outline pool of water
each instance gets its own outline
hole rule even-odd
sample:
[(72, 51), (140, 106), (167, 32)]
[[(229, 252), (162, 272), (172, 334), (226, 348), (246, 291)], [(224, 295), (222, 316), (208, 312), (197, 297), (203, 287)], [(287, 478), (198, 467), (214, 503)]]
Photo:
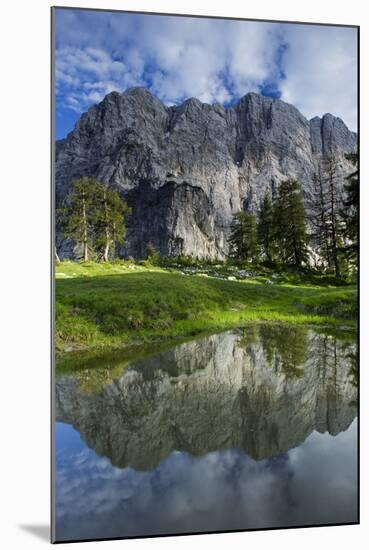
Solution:
[(162, 352), (139, 354), (135, 357), (119, 354), (102, 356), (91, 363), (83, 358), (71, 373), (64, 369), (56, 377), (55, 480), (55, 540), (90, 539), (184, 533), (357, 522), (357, 425), (356, 342), (345, 333), (330, 334), (299, 326), (253, 326), (180, 344)]

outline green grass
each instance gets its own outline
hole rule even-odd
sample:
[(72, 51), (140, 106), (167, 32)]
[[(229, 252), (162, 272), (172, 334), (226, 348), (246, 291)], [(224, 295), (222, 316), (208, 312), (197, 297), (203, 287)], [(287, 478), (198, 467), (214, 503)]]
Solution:
[(336, 326), (342, 324), (355, 329), (357, 297), (355, 285), (334, 286), (322, 279), (323, 284), (312, 284), (306, 276), (293, 276), (293, 285), (289, 275), (282, 276), (272, 285), (265, 284), (265, 278), (259, 275), (242, 281), (232, 281), (194, 275), (189, 276), (148, 265), (133, 265), (126, 261), (109, 264), (63, 262), (56, 267), (56, 347), (58, 352), (96, 348), (120, 347), (161, 341), (176, 338), (186, 338), (200, 334), (218, 331), (252, 322), (289, 322)]

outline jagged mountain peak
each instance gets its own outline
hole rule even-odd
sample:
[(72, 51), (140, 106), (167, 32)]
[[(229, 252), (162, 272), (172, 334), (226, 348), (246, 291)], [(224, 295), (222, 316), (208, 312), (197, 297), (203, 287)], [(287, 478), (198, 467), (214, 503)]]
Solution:
[(329, 114), (308, 120), (293, 106), (278, 99), (269, 98), (252, 92), (245, 95), (234, 105), (226, 108), (219, 104), (210, 105), (192, 97), (185, 100), (181, 105), (168, 107), (145, 88), (135, 86), (122, 93), (112, 92), (80, 118), (72, 132), (56, 146), (56, 187), (57, 203), (62, 202), (75, 178), (86, 175), (95, 176), (107, 185), (119, 190), (132, 208), (124, 254), (140, 257), (145, 256), (147, 243), (152, 242), (164, 255), (189, 254), (200, 257), (223, 258), (227, 252), (227, 240), (233, 213), (241, 209), (256, 211), (266, 190), (274, 192), (280, 181), (288, 177), (299, 179), (307, 195), (313, 174), (321, 158), (329, 154), (336, 157), (345, 172), (351, 169), (345, 155), (356, 149), (357, 138), (340, 119)]

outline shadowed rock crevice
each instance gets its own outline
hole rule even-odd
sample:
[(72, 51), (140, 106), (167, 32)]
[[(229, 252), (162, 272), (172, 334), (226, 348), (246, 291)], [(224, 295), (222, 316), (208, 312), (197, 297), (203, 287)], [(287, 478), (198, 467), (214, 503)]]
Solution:
[(147, 244), (152, 243), (161, 255), (168, 256), (184, 253), (184, 235), (188, 224), (192, 224), (192, 231), (188, 238), (192, 242), (191, 246), (204, 249), (208, 248), (210, 253), (209, 243), (213, 244), (213, 234), (214, 218), (209, 199), (201, 188), (185, 182), (181, 184), (169, 180), (158, 189), (152, 181), (142, 181), (138, 187), (127, 193), (126, 199), (132, 210), (132, 221), (128, 228), (127, 243), (125, 250), (128, 255), (145, 257)]

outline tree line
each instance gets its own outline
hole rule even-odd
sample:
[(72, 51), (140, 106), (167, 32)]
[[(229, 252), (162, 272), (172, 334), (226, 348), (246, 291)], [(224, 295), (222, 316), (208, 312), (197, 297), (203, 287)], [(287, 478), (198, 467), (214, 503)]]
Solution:
[[(289, 178), (279, 184), (277, 196), (272, 200), (270, 193), (265, 193), (257, 214), (244, 211), (237, 212), (233, 217), (229, 240), (229, 259), (236, 262), (256, 264), (263, 262), (270, 265), (295, 266), (307, 265), (315, 254), (315, 262), (323, 271), (334, 272), (336, 277), (341, 277), (343, 272), (357, 268), (358, 244), (358, 213), (359, 203), (358, 160), (357, 153), (346, 156), (352, 162), (353, 170), (346, 179), (342, 189), (339, 172), (333, 160), (329, 158), (323, 161), (314, 175), (309, 195), (304, 199), (308, 208), (306, 212), (300, 182)], [(116, 254), (118, 245), (123, 243), (126, 233), (126, 218), (131, 210), (117, 192), (107, 187), (93, 177), (83, 177), (74, 181), (64, 206), (57, 211), (57, 221), (65, 237), (70, 238), (80, 251), (80, 256), (86, 261), (92, 258), (107, 262)], [(150, 258), (159, 254), (149, 242), (146, 250)]]
[(323, 161), (313, 179), (311, 192), (305, 201), (308, 207), (308, 214), (305, 209), (301, 185), (295, 180), (289, 179), (280, 183), (277, 196), (273, 202), (270, 193), (265, 194), (257, 214), (241, 211), (234, 214), (229, 241), (230, 256), (233, 260), (255, 264), (262, 263), (288, 265), (298, 267), (309, 262), (309, 258), (315, 254), (315, 261), (323, 271), (332, 272), (339, 278), (344, 271), (356, 269), (358, 252), (358, 210), (359, 204), (358, 159), (356, 154), (346, 155), (353, 165), (353, 170), (346, 179), (342, 190), (340, 186), (340, 174), (333, 160), (329, 158)]

